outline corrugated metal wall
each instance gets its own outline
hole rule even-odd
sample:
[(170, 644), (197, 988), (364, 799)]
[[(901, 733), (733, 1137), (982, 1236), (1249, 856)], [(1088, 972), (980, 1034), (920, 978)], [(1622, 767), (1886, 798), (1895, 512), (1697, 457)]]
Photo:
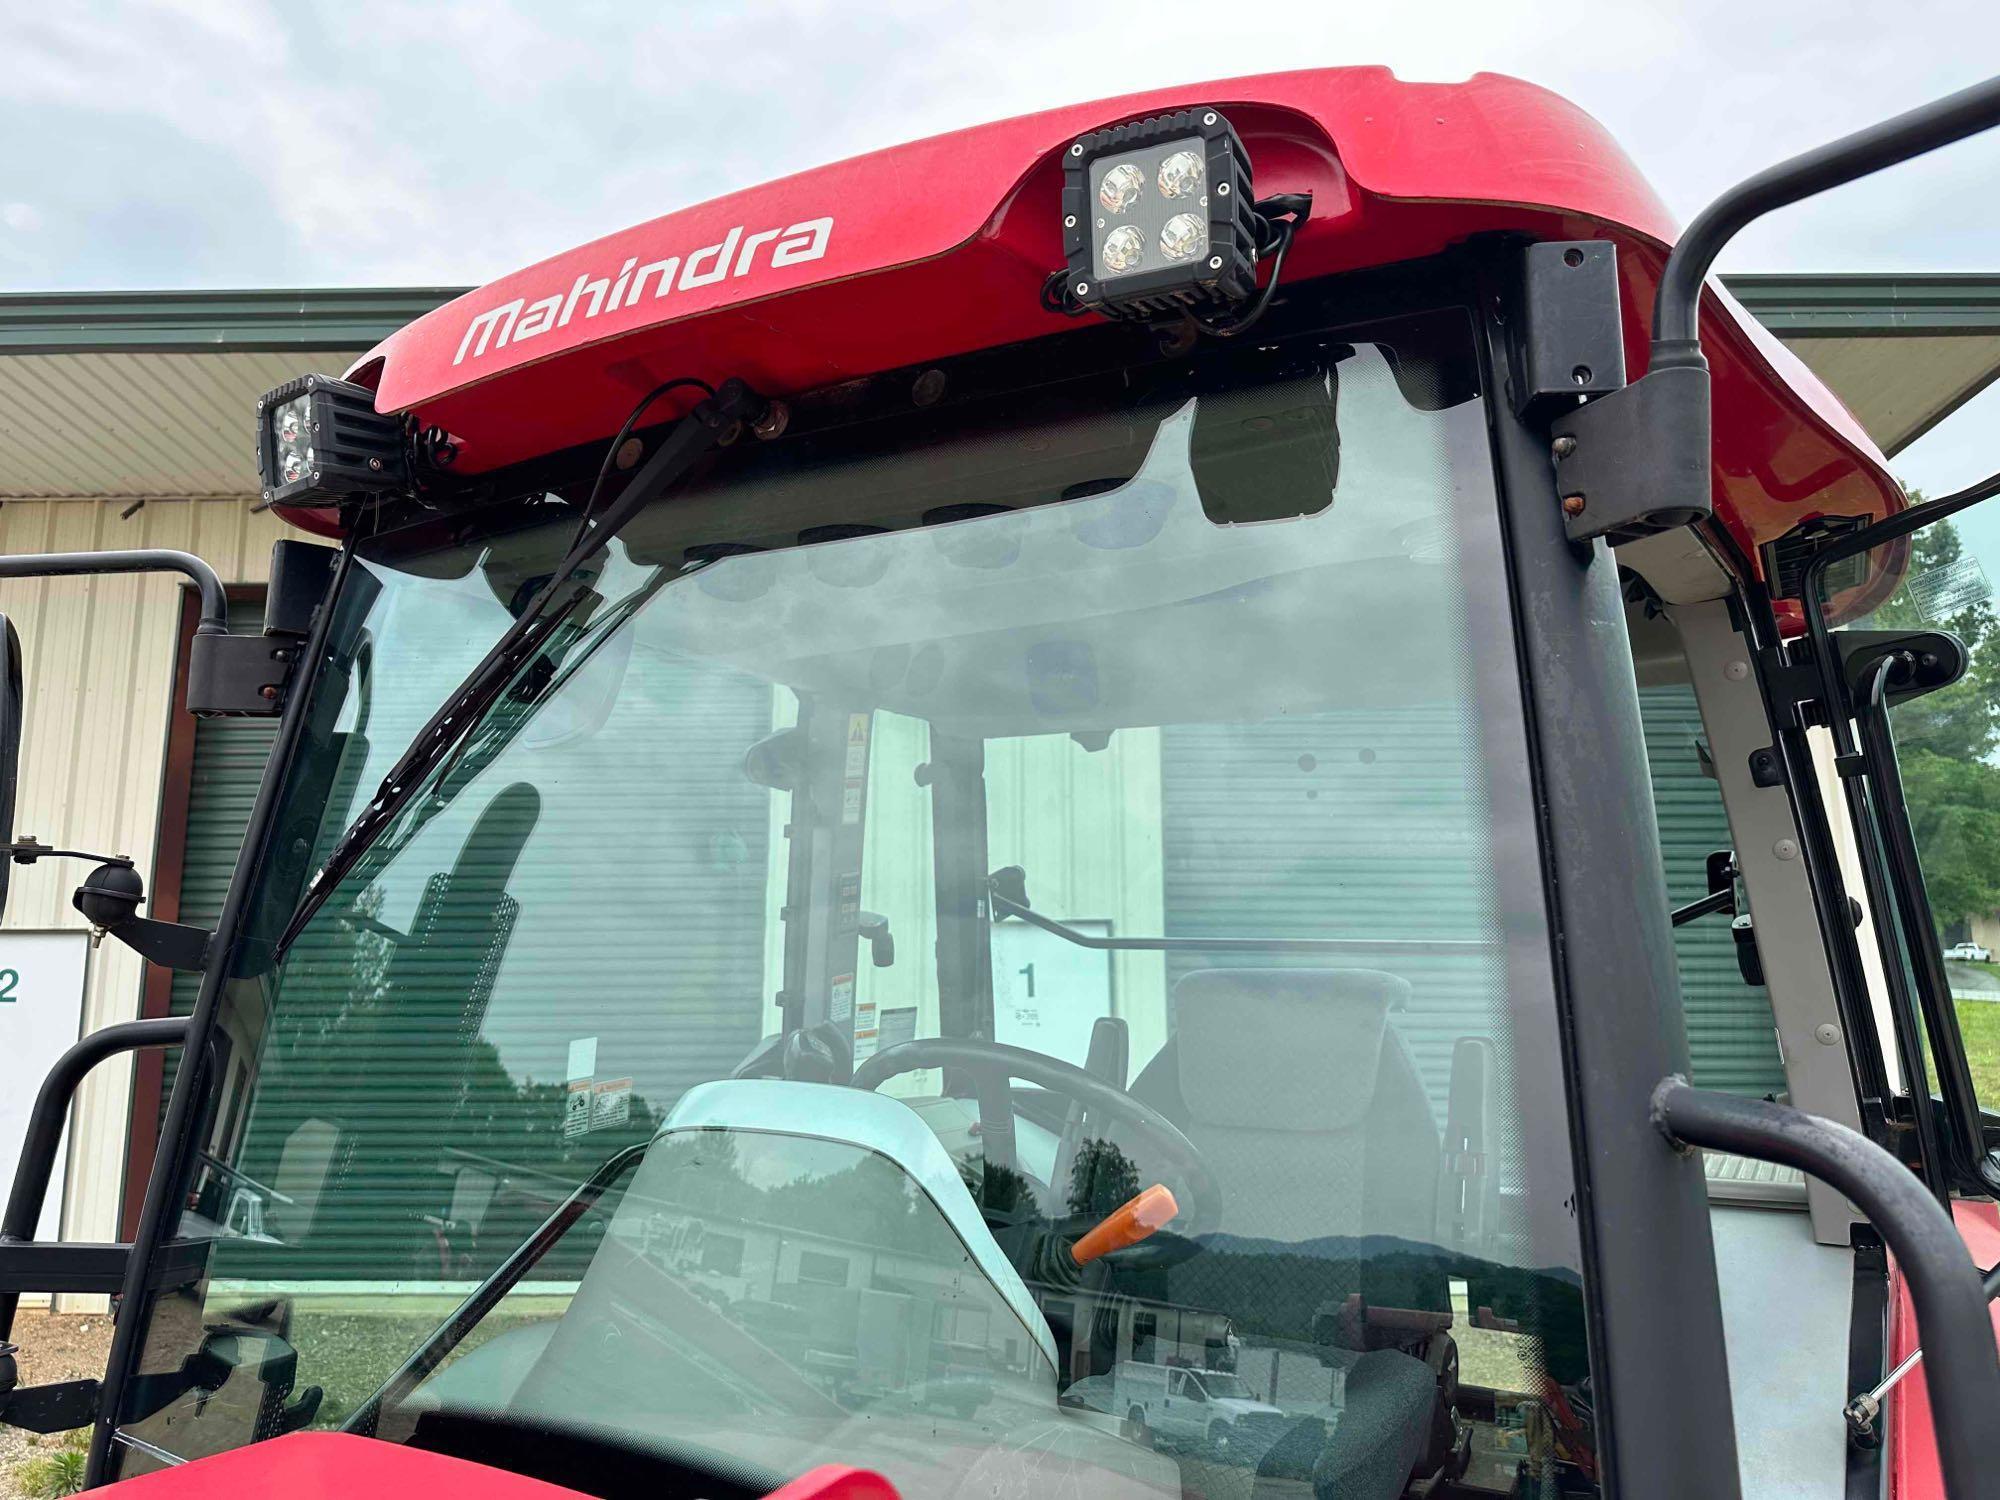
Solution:
[[(1678, 927), (1674, 934), (1695, 1083), (1754, 1096), (1782, 1092), (1786, 1086), (1769, 997), (1765, 989), (1744, 984), (1738, 967), (1728, 917), (1717, 914)], [(1640, 699), (1669, 897), (1676, 907), (1707, 895), (1706, 860), (1710, 853), (1733, 845), (1718, 783), (1703, 772), (1696, 743), (1705, 739), (1693, 688), (1677, 685), (1641, 689)]]
[[(28, 693), (16, 829), (65, 846), (129, 855), (150, 873), (156, 840), (170, 704), (180, 609), (180, 583), (172, 576), (134, 576), (0, 582), (0, 607), (20, 633)], [(0, 505), (0, 549), (8, 553), (148, 547), (191, 550), (214, 566), (225, 582), (263, 582), (272, 541), (293, 532), (268, 513), (252, 513), (248, 499), (150, 500), (127, 518), (132, 501), (15, 500)], [(132, 1063), (123, 1057), (100, 1066), (83, 1085), (72, 1143), (62, 1232), (71, 1239), (115, 1239), (125, 1152)], [(73, 860), (16, 869), (4, 921), (8, 928), (83, 928), (68, 899), (84, 870)], [(90, 955), (83, 1022), (86, 1031), (137, 1015), (143, 965), (129, 949), (110, 941)]]

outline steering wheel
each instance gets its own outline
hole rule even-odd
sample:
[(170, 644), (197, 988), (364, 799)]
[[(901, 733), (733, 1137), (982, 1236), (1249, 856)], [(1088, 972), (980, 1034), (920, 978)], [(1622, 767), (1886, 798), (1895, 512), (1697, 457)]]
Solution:
[(875, 1054), (853, 1071), (852, 1086), (872, 1091), (894, 1076), (931, 1068), (960, 1068), (972, 1077), (979, 1106), (981, 1136), (987, 1165), (1011, 1169), (1016, 1166), (1015, 1115), (1010, 1081), (1018, 1078), (1072, 1099), (1094, 1113), (1122, 1119), (1144, 1133), (1161, 1152), (1188, 1192), (1171, 1237), (1164, 1230), (1155, 1238), (1183, 1240), (1212, 1228), (1219, 1221), (1222, 1201), (1219, 1185), (1203, 1156), (1178, 1127), (1150, 1106), (1079, 1067), (1046, 1054), (999, 1043), (952, 1038), (926, 1038), (900, 1043)]

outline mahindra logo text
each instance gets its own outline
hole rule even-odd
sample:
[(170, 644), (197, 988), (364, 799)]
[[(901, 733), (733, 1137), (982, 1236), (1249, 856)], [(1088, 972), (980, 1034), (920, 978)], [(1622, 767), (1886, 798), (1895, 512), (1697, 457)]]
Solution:
[(473, 316), (466, 329), (453, 361), (454, 365), (511, 343), (517, 344), (569, 324), (576, 315), (588, 318), (638, 304), (650, 287), (653, 300), (750, 273), (763, 247), (769, 245), (769, 269), (820, 259), (825, 254), (834, 221), (830, 216), (746, 235), (741, 226), (730, 229), (719, 243), (695, 250), (684, 258), (673, 254), (640, 266), (636, 257), (628, 258), (614, 277), (579, 274), (566, 295), (559, 292), (531, 302), (521, 297)]

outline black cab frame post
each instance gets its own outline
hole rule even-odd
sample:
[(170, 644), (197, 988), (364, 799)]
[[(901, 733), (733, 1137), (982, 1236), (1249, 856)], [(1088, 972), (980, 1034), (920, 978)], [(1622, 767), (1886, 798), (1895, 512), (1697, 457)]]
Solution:
[[(171, 1231), (171, 1210), (180, 1198), (183, 1181), (193, 1157), (194, 1134), (203, 1115), (199, 1094), (212, 1085), (207, 1069), (181, 1067), (169, 1097), (124, 1280), (121, 1313), (115, 1324), (86, 1470), (86, 1488), (109, 1482), (112, 1439), (125, 1391), (137, 1362), (149, 1310), (146, 1305), (151, 1265)], [(183, 1045), (185, 1056), (199, 1056), (211, 1045), (223, 987), (231, 971), (250, 900), (268, 850), (268, 839), (313, 697), (313, 686), (325, 659), (328, 637), (339, 611), (330, 606), (319, 611), (309, 640), (297, 663), (274, 745), (253, 803), (240, 854), (218, 920)], [(353, 549), (341, 548), (327, 596), (337, 601), (352, 565)]]
[[(1544, 833), (1544, 877), (1565, 1058), (1602, 1478), (1620, 1500), (1730, 1500), (1740, 1494), (1740, 1475), (1705, 1180), (1697, 1161), (1664, 1148), (1650, 1118), (1650, 1094), (1663, 1075), (1686, 1072), (1688, 1053), (1655, 816), (1617, 565), (1604, 541), (1574, 545), (1567, 537), (1548, 441), (1497, 400), (1490, 401), (1528, 728)], [(1495, 257), (1481, 296), (1489, 389), (1504, 377), (1513, 287), (1507, 259)]]

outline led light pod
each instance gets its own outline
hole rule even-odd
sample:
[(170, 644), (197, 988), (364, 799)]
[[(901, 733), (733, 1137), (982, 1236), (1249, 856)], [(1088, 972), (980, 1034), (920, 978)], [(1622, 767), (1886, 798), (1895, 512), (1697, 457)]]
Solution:
[(284, 384), (259, 400), (257, 452), (262, 498), (269, 503), (304, 506), (331, 505), (356, 494), (400, 493), (409, 490), (410, 477), (400, 417), (376, 413), (372, 391), (327, 375), (309, 375)]
[(1256, 294), (1257, 234), (1249, 158), (1239, 137), (1219, 110), (1196, 108), (1109, 127), (1078, 139), (1066, 150), (1063, 201), (1066, 261), (1065, 302), (1111, 316), (1146, 318), (1233, 309)]

